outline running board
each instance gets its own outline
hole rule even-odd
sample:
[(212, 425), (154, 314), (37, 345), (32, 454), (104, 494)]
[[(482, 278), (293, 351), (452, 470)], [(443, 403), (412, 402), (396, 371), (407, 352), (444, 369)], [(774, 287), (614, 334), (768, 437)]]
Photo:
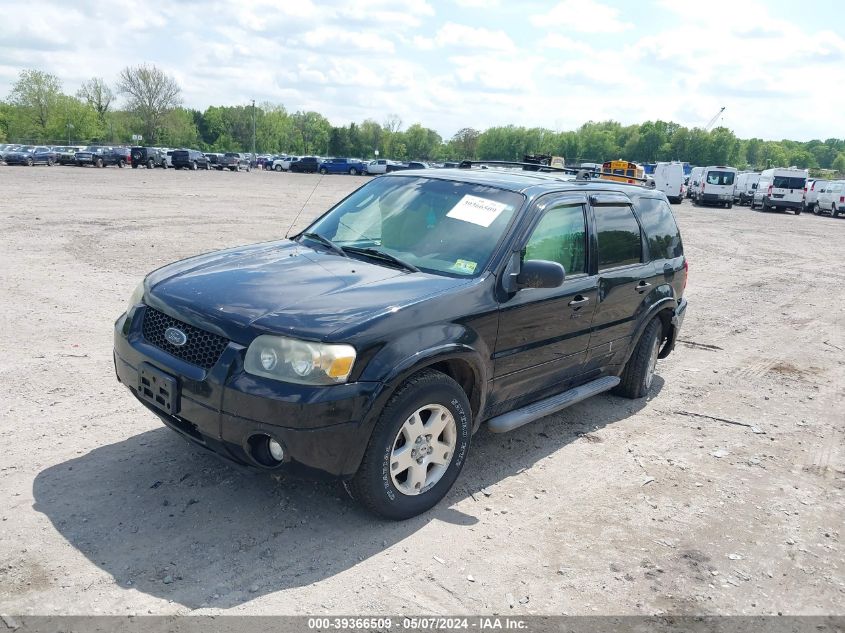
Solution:
[(507, 432), (546, 416), (568, 407), (590, 397), (613, 388), (620, 383), (620, 378), (615, 376), (607, 376), (595, 380), (562, 393), (490, 419), (487, 423), (490, 432), (501, 433)]

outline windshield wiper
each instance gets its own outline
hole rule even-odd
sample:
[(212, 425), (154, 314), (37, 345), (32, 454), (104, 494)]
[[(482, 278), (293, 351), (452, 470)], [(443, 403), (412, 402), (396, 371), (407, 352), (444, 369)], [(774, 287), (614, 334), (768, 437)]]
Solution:
[(340, 256), (345, 257), (349, 257), (342, 248), (329, 239), (319, 234), (310, 232), (301, 233), (299, 237), (304, 237), (319, 242)]
[(419, 268), (387, 252), (374, 248), (365, 248), (346, 246), (342, 248), (349, 252), (362, 254), (373, 258), (385, 260), (397, 265), (402, 268), (411, 272), (420, 272)]

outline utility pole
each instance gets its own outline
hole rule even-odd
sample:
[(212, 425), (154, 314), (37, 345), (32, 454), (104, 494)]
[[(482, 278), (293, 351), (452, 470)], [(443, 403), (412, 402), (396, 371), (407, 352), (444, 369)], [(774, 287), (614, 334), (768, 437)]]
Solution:
[(253, 132), (252, 149), (253, 161), (257, 160), (256, 159), (256, 118), (255, 101), (253, 98), (252, 103)]

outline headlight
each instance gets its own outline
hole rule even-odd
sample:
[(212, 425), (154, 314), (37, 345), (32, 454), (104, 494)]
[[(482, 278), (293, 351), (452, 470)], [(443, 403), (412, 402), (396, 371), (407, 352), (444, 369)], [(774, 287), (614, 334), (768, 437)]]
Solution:
[(144, 283), (142, 280), (135, 289), (130, 297), (126, 311), (128, 313), (138, 304), (142, 302), (143, 297), (145, 288), (144, 287)]
[(250, 345), (247, 351), (244, 366), (245, 371), (252, 374), (287, 382), (310, 385), (328, 385), (346, 382), (351, 372), (356, 356), (355, 350), (351, 345), (337, 344), (325, 344), (269, 335), (260, 335)]

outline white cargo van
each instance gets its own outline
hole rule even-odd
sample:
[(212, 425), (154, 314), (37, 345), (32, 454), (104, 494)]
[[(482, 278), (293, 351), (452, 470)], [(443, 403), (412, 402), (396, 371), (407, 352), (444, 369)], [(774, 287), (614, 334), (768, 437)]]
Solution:
[(709, 166), (704, 168), (694, 195), (694, 204), (699, 205), (714, 205), (732, 208), (734, 187), (737, 173), (736, 168), (725, 166)]
[(750, 202), (759, 180), (760, 174), (755, 172), (745, 172), (737, 174), (734, 194), (734, 202), (743, 205)]
[(682, 200), (684, 182), (685, 178), (683, 168), (683, 164), (679, 162), (656, 162), (655, 169), (653, 175), (656, 189), (664, 192), (671, 204), (680, 204)]
[(696, 190), (698, 187), (701, 175), (705, 167), (695, 167), (691, 169), (688, 181), (687, 194), (687, 198), (695, 199)]
[(839, 180), (825, 183), (818, 195), (816, 207), (814, 212), (817, 214), (829, 214), (836, 218), (840, 214), (845, 214), (845, 181)]
[(792, 209), (795, 215), (799, 215), (802, 210), (804, 198), (804, 190), (809, 171), (792, 168), (775, 168), (765, 170), (761, 173), (756, 190), (751, 202), (752, 209), (758, 205), (765, 211), (776, 209)]
[(818, 199), (819, 194), (825, 187), (828, 182), (827, 180), (812, 179), (808, 179), (805, 186), (804, 195), (804, 201), (803, 210), (817, 212), (816, 204)]

